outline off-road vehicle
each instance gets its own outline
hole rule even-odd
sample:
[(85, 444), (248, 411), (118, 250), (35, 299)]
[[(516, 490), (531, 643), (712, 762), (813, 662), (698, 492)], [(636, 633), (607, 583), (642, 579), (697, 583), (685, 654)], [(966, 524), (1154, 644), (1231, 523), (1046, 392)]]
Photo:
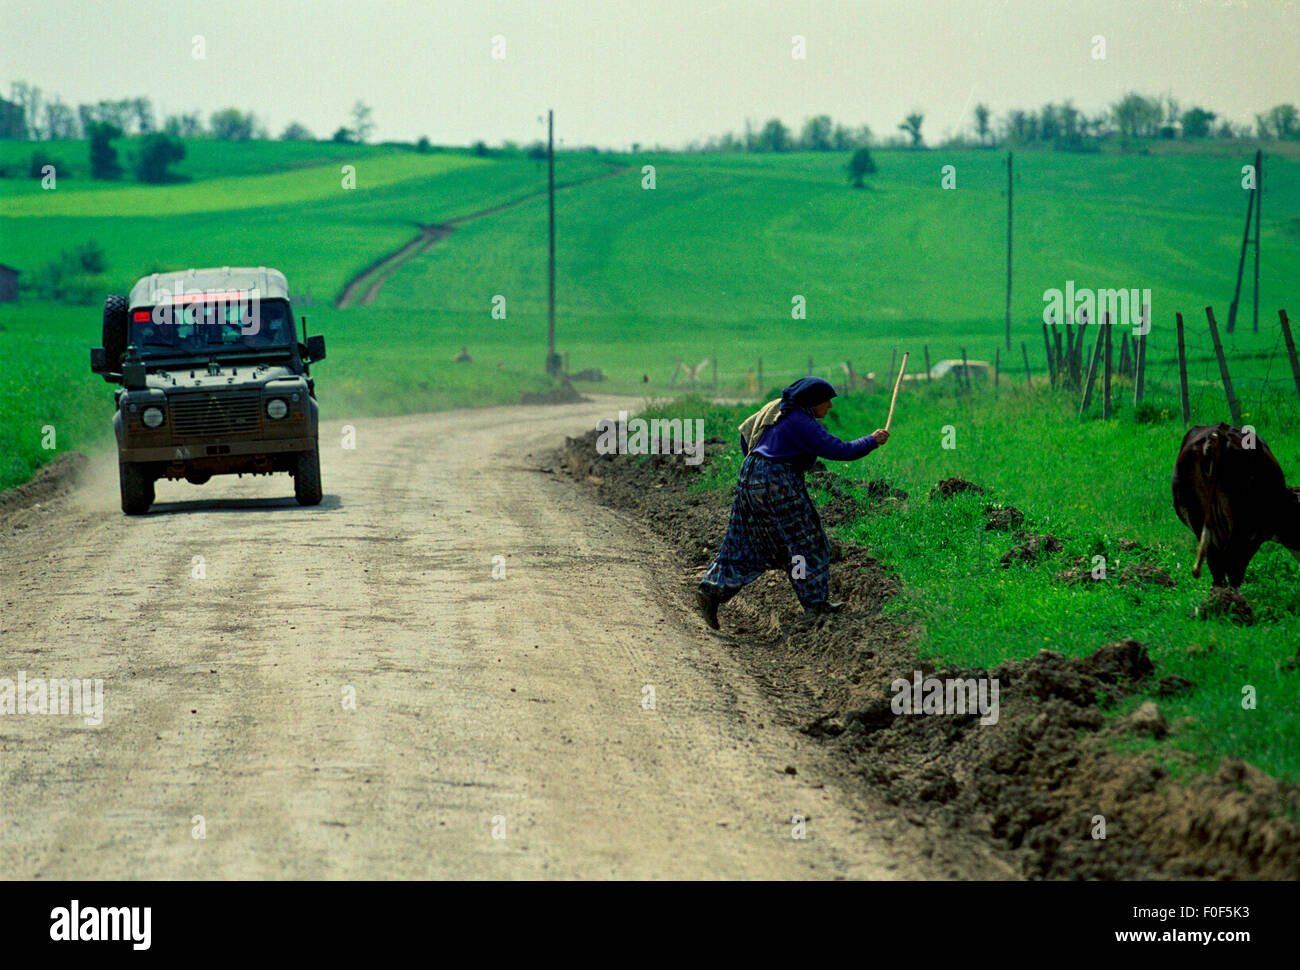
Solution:
[(117, 439), (122, 510), (129, 515), (144, 514), (154, 501), (157, 479), (182, 479), (199, 486), (218, 474), (287, 472), (293, 476), (298, 503), (315, 506), (322, 498), (318, 443), (318, 409), (308, 364), (325, 359), (324, 337), (305, 335), (297, 341), (286, 277), (275, 269), (226, 267), (152, 274), (137, 281), (127, 298), (113, 294), (104, 301), (101, 347), (91, 349), (91, 369), (122, 388), (115, 393), (114, 431)]

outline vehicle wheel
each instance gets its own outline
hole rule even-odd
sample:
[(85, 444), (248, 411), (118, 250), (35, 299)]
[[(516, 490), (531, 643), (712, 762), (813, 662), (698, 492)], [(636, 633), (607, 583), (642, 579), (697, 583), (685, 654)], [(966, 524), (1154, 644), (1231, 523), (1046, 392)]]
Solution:
[(294, 474), (295, 490), (295, 497), (300, 505), (315, 505), (321, 502), (323, 495), (318, 450), (307, 451), (297, 454)]
[(127, 349), (127, 318), (128, 302), (126, 297), (114, 294), (107, 297), (104, 302), (102, 318), (102, 342), (110, 369), (116, 373), (120, 368), (121, 360)]
[(155, 499), (154, 480), (140, 463), (120, 463), (119, 474), (122, 511), (128, 515), (140, 515), (146, 513)]

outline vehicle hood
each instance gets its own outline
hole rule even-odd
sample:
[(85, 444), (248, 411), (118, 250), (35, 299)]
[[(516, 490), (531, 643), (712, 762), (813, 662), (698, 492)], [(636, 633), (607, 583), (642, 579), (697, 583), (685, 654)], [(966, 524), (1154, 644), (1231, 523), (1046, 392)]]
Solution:
[(306, 380), (286, 365), (244, 362), (223, 365), (214, 373), (210, 373), (206, 364), (193, 367), (162, 369), (147, 374), (147, 387), (167, 391), (210, 391), (253, 386), (260, 387), (271, 381), (284, 380)]

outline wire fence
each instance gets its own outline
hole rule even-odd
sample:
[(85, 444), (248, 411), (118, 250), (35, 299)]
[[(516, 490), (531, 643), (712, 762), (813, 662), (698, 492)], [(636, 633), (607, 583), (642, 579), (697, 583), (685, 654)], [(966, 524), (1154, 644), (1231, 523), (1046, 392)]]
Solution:
[[(989, 354), (971, 345), (966, 368), (930, 356), (930, 345), (911, 342), (910, 380), (943, 383), (971, 393), (987, 388), (1048, 385), (1063, 394), (1074, 395), (1078, 413), (1104, 415), (1107, 396), (1111, 415), (1182, 418), (1184, 368), (1189, 424), (1300, 420), (1300, 369), (1288, 348), (1281, 313), (1270, 319), (1262, 312), (1258, 334), (1239, 326), (1234, 334), (1219, 333), (1224, 365), (1221, 365), (1205, 309), (1183, 313), (1182, 366), (1181, 370), (1176, 315), (1154, 320), (1143, 338), (1133, 327), (1110, 327), (1110, 394), (1106, 395), (1106, 334), (1097, 325), (1075, 324), (1043, 328), (1042, 338), (1018, 341), (1009, 352), (999, 345)], [(813, 375), (827, 378), (845, 394), (891, 385), (899, 367), (901, 348), (895, 348), (887, 364), (878, 347), (870, 356), (823, 359), (798, 366), (786, 355), (777, 360), (758, 358), (747, 369), (719, 368), (716, 357), (706, 357), (692, 366), (679, 359), (664, 387), (757, 399), (798, 376)], [(1236, 402), (1236, 418), (1229, 402), (1228, 385)]]

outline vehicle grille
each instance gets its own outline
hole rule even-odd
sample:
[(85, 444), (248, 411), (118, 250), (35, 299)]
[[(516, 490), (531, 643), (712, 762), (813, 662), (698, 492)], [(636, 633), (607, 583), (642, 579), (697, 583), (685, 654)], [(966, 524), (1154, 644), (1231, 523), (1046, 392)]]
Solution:
[(260, 393), (239, 392), (231, 393), (206, 392), (198, 394), (175, 395), (169, 396), (169, 408), (173, 433), (180, 436), (199, 435), (223, 436), (255, 433), (260, 430)]

